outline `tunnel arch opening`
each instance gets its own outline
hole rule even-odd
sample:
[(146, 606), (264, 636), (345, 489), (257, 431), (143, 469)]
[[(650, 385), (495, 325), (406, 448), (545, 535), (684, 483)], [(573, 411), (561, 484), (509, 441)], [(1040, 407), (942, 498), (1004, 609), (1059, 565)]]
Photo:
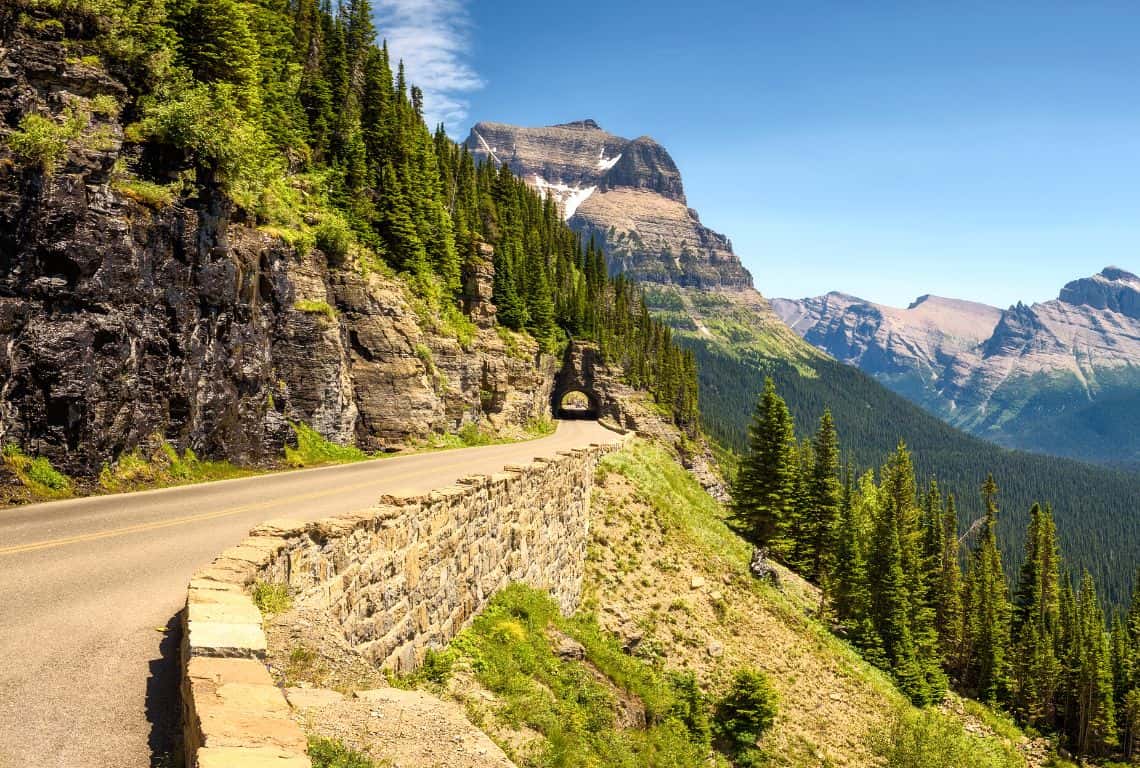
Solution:
[(552, 408), (555, 417), (561, 419), (571, 419), (594, 420), (599, 419), (600, 409), (596, 396), (582, 388), (568, 388), (556, 392), (553, 399)]

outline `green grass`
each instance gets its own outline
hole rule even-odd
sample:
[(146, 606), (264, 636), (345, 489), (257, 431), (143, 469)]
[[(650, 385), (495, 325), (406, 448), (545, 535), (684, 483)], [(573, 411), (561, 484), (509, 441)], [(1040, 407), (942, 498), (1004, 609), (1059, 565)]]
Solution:
[(321, 315), (330, 320), (335, 320), (337, 316), (336, 310), (325, 301), (321, 301), (301, 299), (294, 302), (294, 309), (303, 313)]
[(525, 335), (500, 325), (496, 325), (495, 328), (499, 337), (504, 344), (508, 356), (520, 360), (528, 360), (529, 356), (520, 343), (520, 339), (529, 338)]
[(995, 710), (985, 704), (972, 699), (962, 698), (962, 702), (965, 712), (977, 719), (998, 736), (1013, 744), (1019, 743), (1025, 739), (1025, 735), (1009, 715)]
[(310, 737), (308, 744), (308, 753), (314, 768), (382, 768), (391, 764), (387, 761), (376, 761), (363, 754), (352, 749), (339, 740), (319, 737)]
[(128, 177), (118, 177), (112, 180), (111, 187), (124, 196), (141, 204), (159, 210), (172, 205), (176, 196), (174, 187), (162, 185), (136, 178)]
[(166, 487), (250, 476), (257, 473), (255, 469), (240, 467), (226, 461), (202, 460), (188, 447), (180, 455), (176, 448), (157, 436), (153, 443), (158, 446), (148, 452), (141, 447), (120, 455), (113, 463), (104, 465), (97, 480), (101, 491), (112, 493), (128, 492), (152, 488)]
[(343, 445), (328, 440), (310, 426), (302, 422), (290, 423), (297, 443), (296, 447), (285, 446), (285, 461), (289, 467), (307, 467), (325, 464), (358, 462), (374, 457), (356, 447)]
[(16, 476), (24, 487), (36, 497), (45, 498), (63, 498), (72, 495), (72, 480), (56, 469), (45, 456), (29, 457), (16, 444), (6, 444), (2, 450), (2, 458), (4, 463)]
[(680, 466), (666, 449), (655, 443), (635, 441), (625, 450), (607, 455), (601, 461), (599, 467), (600, 472), (616, 471), (631, 480), (646, 499), (657, 511), (663, 524), (669, 528), (675, 528), (701, 550), (721, 561), (727, 562), (734, 570), (743, 571), (751, 555), (751, 547), (727, 527), (724, 509), (703, 490), (690, 473)]
[[(469, 663), (480, 683), (495, 694), (500, 703), (494, 717), (508, 726), (530, 728), (542, 735), (541, 747), (511, 756), (521, 768), (565, 768), (587, 766), (622, 768), (677, 768), (706, 766), (709, 749), (705, 703), (692, 683), (623, 653), (615, 638), (602, 630), (591, 614), (564, 618), (549, 595), (517, 583), (499, 593), (482, 613), (453, 642), (448, 653)], [(645, 707), (646, 727), (621, 729), (617, 719), (620, 697), (632, 698)], [(554, 652), (552, 633), (563, 633), (584, 646), (587, 663), (562, 659)], [(511, 744), (502, 744), (511, 755)]]
[[(467, 422), (457, 432), (436, 434), (429, 437), (423, 447), (430, 450), (454, 449), (512, 443), (521, 440), (507, 436), (500, 436), (491, 431), (481, 422)], [(540, 438), (552, 434), (556, 428), (556, 423), (549, 416), (543, 416), (527, 422), (523, 429), (522, 441)]]
[(262, 613), (268, 615), (278, 614), (287, 611), (292, 605), (292, 598), (288, 586), (284, 584), (271, 583), (258, 581), (254, 586), (252, 593), (252, 599)]
[[(936, 765), (987, 768), (1020, 768), (1024, 765), (1014, 746), (1024, 741), (1024, 735), (1003, 716), (979, 706), (976, 710), (967, 703), (967, 712), (995, 732), (997, 738), (980, 738), (968, 735), (959, 719), (941, 717), (933, 722), (917, 718), (920, 711), (908, 706), (888, 677), (861, 658), (848, 644), (831, 633), (826, 624), (815, 619), (819, 597), (804, 591), (798, 580), (784, 578), (780, 590), (746, 577), (751, 547), (728, 528), (725, 509), (709, 497), (669, 451), (654, 443), (635, 439), (619, 452), (607, 455), (599, 464), (599, 474), (616, 473), (632, 482), (637, 500), (654, 507), (654, 522), (684, 554), (670, 556), (676, 561), (711, 563), (713, 572), (738, 574), (747, 580), (748, 590), (744, 597), (738, 594), (727, 608), (730, 613), (749, 609), (741, 600), (750, 601), (779, 620), (796, 635), (795, 648), (814, 648), (826, 662), (866, 685), (880, 703), (884, 715), (900, 711), (889, 737), (874, 745), (881, 757), (889, 758), (888, 766), (919, 768)], [(801, 753), (778, 754), (770, 747), (737, 756), (737, 765), (821, 765), (809, 744)], [(914, 762), (913, 743), (921, 744), (918, 755), (930, 750), (936, 754), (963, 757), (964, 762)], [(793, 718), (813, 704), (796, 700), (782, 706), (783, 717)], [(687, 601), (662, 599), (671, 612), (688, 612), (691, 607)], [(787, 647), (789, 637), (780, 637), (772, 648)], [(599, 510), (602, 515), (620, 514), (620, 510)], [(784, 678), (774, 677), (774, 682), (788, 683)], [(588, 594), (587, 601), (598, 602), (596, 597)]]

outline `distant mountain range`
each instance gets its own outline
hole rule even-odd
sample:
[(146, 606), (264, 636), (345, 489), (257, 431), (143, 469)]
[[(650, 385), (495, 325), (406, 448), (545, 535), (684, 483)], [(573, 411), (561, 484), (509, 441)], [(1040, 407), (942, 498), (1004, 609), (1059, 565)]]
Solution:
[(774, 299), (771, 303), (777, 314), (809, 343), (840, 360), (857, 366), (894, 390), (960, 428), (1007, 446), (1112, 464), (1140, 465), (1140, 277), (1110, 266), (1096, 275), (1067, 283), (1055, 300), (1028, 305), (1020, 303), (1005, 310), (961, 300), (924, 295), (904, 310), (837, 293), (800, 300)]

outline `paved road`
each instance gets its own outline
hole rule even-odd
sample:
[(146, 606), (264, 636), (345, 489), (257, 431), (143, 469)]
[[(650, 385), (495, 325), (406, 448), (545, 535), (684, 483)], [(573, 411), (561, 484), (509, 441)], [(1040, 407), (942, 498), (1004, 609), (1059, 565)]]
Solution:
[(425, 454), (140, 493), (57, 502), (0, 511), (0, 768), (138, 768), (151, 765), (152, 754), (170, 748), (170, 736), (177, 727), (177, 637), (175, 617), (184, 603), (186, 585), (191, 574), (225, 548), (239, 542), (253, 525), (276, 516), (309, 519), (371, 507), (383, 492), (428, 490), (473, 473), (488, 473), (556, 451), (615, 439), (617, 435), (590, 421), (561, 422), (556, 434), (534, 441)]

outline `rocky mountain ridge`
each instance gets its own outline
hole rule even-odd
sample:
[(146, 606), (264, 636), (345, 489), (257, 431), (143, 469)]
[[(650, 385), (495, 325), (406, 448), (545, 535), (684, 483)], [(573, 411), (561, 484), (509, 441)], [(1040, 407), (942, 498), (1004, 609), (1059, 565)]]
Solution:
[(157, 438), (208, 457), (250, 464), (273, 460), (292, 436), (290, 422), (306, 422), (328, 439), (376, 451), (485, 418), (503, 426), (524, 424), (548, 412), (556, 361), (525, 336), (507, 341), (492, 326), (490, 259), (468, 265), (466, 310), (478, 329), (469, 344), (438, 328), (418, 307), (403, 282), (354, 262), (340, 263), (308, 242), (297, 245), (238, 217), (226, 197), (209, 193), (170, 202), (145, 201), (124, 184), (121, 166), (127, 162), (121, 118), (91, 108), (99, 95), (122, 98), (127, 89), (99, 66), (72, 58), (62, 41), (31, 35), (17, 26), (0, 45), (0, 139), (14, 129), (25, 114), (36, 112), (61, 123), (67, 113), (91, 116), (52, 174), (15, 157), (0, 140), (0, 443), (15, 443), (72, 474), (91, 476), (120, 455)]
[(605, 132), (593, 119), (545, 127), (527, 128), (492, 122), (479, 122), (472, 128), (465, 145), (478, 158), (505, 164), (534, 188), (556, 199), (568, 224), (605, 248), (612, 272), (622, 271), (641, 281), (690, 287), (739, 289), (751, 287), (751, 277), (734, 252), (728, 238), (703, 226), (696, 211), (688, 207), (680, 172), (666, 149), (647, 135), (631, 140)]
[(1020, 303), (1003, 310), (972, 302), (924, 297), (903, 311), (837, 293), (801, 300), (774, 299), (775, 312), (809, 343), (861, 369), (959, 427), (1009, 446), (1112, 463), (1140, 461), (1140, 442), (1131, 434), (1140, 379), (1140, 277), (1117, 267), (1106, 267), (1101, 273), (1067, 283), (1054, 300), (1027, 305)]

